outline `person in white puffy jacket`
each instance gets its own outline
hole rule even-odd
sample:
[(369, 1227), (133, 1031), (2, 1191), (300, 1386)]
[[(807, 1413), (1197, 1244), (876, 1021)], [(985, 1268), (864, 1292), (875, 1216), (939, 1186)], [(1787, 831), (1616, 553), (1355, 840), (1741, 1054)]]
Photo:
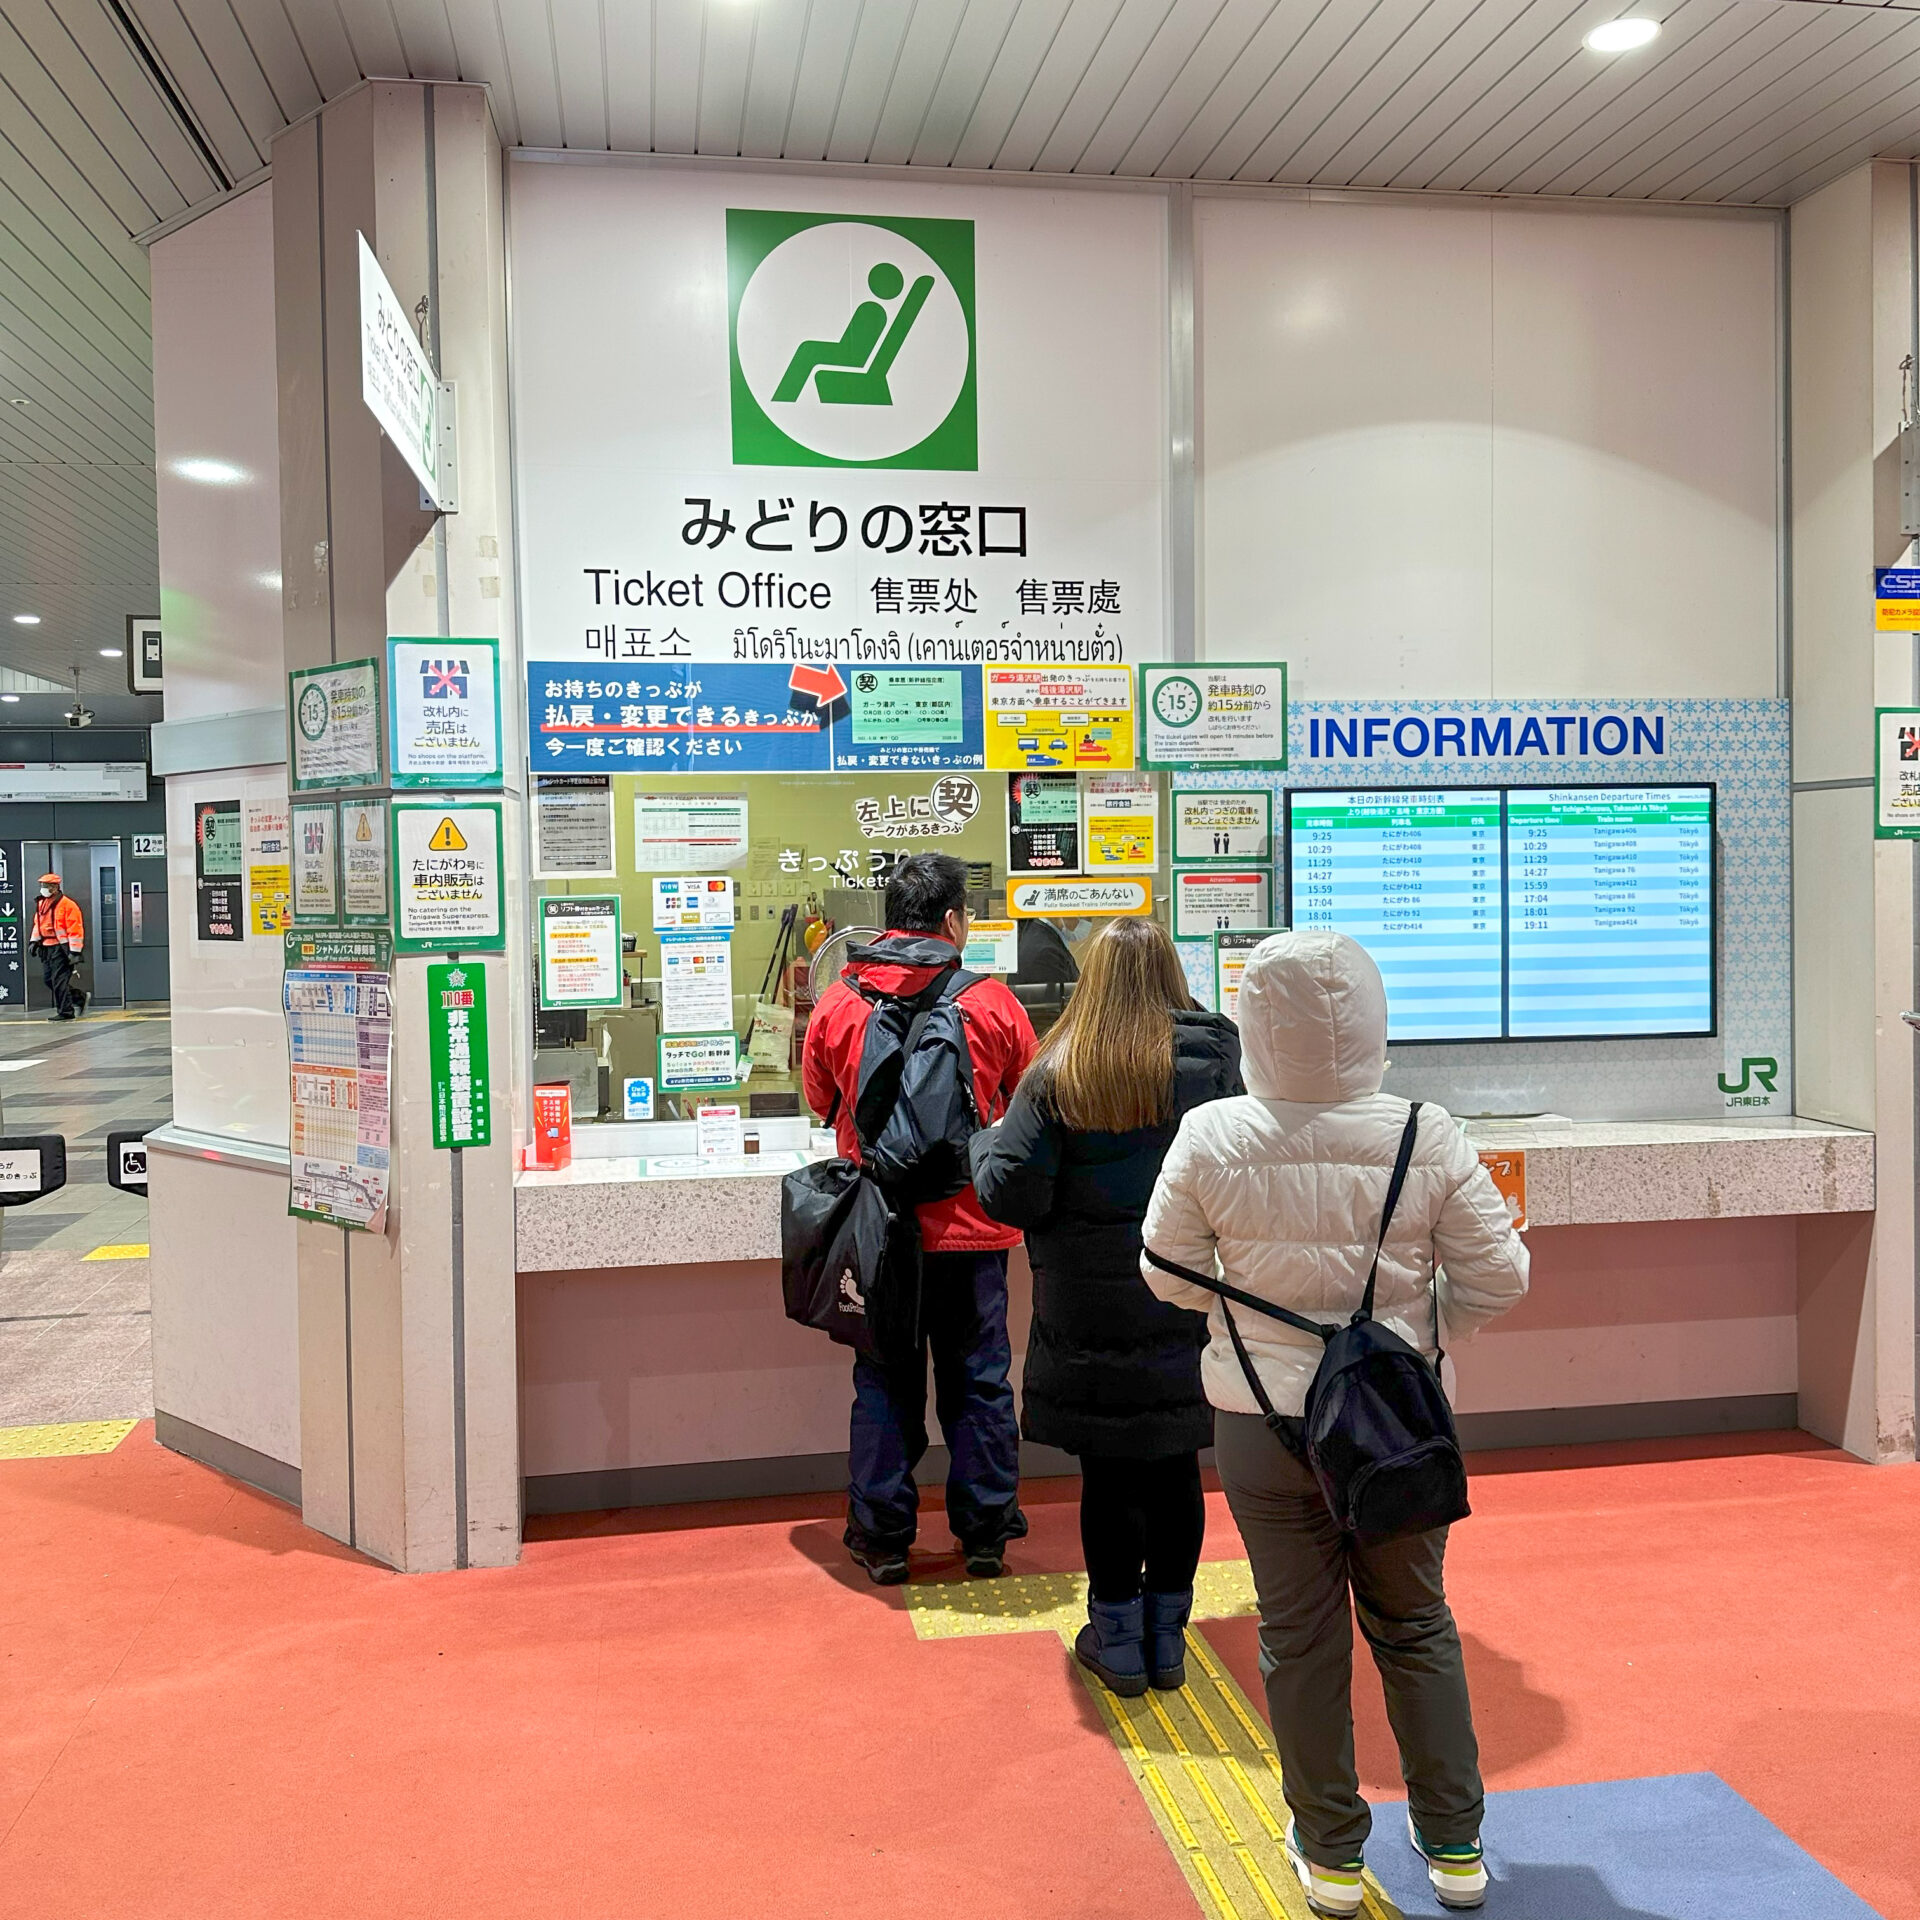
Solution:
[[(1319, 1339), (1243, 1308), (1233, 1318), (1286, 1435), (1268, 1427), (1231, 1344), (1219, 1296), (1142, 1260), (1143, 1278), (1161, 1298), (1211, 1316), (1201, 1378), (1214, 1409), (1217, 1469), (1251, 1561), (1261, 1612), (1262, 1669), (1291, 1812), (1287, 1852), (1316, 1912), (1358, 1913), (1370, 1812), (1360, 1795), (1352, 1748), (1350, 1595), (1382, 1678), (1408, 1790), (1410, 1835), (1445, 1906), (1479, 1906), (1487, 1884), (1479, 1838), (1484, 1798), (1459, 1637), (1442, 1585), (1446, 1528), (1367, 1546), (1341, 1531), (1297, 1448), (1305, 1395), (1323, 1350)], [(1360, 1303), (1409, 1103), (1382, 1091), (1388, 1011), (1380, 972), (1360, 944), (1336, 932), (1308, 931), (1271, 936), (1248, 957), (1237, 1006), (1247, 1093), (1189, 1111), (1164, 1162), (1143, 1226), (1143, 1244), (1162, 1257), (1317, 1320), (1344, 1323)], [(1526, 1292), (1529, 1257), (1500, 1196), (1458, 1124), (1441, 1108), (1423, 1103), (1406, 1181), (1381, 1251), (1374, 1315), (1429, 1358), (1516, 1304)]]

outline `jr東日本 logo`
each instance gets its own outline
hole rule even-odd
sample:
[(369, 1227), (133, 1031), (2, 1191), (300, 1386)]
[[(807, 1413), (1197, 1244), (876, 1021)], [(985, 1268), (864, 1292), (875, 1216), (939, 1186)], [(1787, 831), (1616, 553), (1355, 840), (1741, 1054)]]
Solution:
[(974, 229), (971, 221), (729, 209), (727, 215), (730, 316), (732, 450), (735, 465), (884, 467), (973, 470), (978, 466), (974, 293)]

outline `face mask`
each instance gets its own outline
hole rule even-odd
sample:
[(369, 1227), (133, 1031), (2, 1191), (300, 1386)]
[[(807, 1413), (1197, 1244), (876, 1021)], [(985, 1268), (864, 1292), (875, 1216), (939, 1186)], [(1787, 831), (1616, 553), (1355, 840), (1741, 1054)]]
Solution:
[(39, 897), (42, 899), (50, 899), (54, 893), (54, 889), (46, 887), (42, 887), (39, 891)]

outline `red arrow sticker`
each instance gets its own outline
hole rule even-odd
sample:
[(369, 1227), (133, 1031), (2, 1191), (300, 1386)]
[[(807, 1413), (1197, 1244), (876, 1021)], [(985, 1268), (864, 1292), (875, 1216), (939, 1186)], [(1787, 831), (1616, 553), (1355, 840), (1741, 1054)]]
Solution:
[(823, 708), (844, 697), (847, 689), (836, 667), (830, 663), (824, 666), (805, 664), (796, 665), (790, 675), (790, 688), (810, 697)]

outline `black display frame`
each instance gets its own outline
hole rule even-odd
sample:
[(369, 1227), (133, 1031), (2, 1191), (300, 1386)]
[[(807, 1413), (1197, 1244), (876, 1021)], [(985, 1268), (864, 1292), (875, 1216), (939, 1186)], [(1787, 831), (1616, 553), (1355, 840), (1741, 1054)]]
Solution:
[[(1721, 879), (1718, 780), (1682, 779), (1667, 781), (1540, 780), (1418, 785), (1385, 784), (1375, 787), (1347, 782), (1318, 785), (1286, 785), (1279, 790), (1284, 818), (1285, 920), (1290, 929), (1294, 918), (1294, 796), (1337, 793), (1433, 795), (1452, 794), (1497, 795), (1500, 802), (1501, 903), (1501, 1034), (1422, 1038), (1387, 1036), (1390, 1046), (1510, 1046), (1640, 1042), (1652, 1040), (1707, 1040), (1720, 1038)], [(1687, 1028), (1628, 1033), (1584, 1032), (1514, 1035), (1507, 1031), (1511, 1015), (1509, 796), (1515, 793), (1571, 791), (1634, 793), (1683, 790), (1704, 791), (1708, 796), (1710, 921), (1709, 928), (1709, 1025), (1703, 1029)]]

